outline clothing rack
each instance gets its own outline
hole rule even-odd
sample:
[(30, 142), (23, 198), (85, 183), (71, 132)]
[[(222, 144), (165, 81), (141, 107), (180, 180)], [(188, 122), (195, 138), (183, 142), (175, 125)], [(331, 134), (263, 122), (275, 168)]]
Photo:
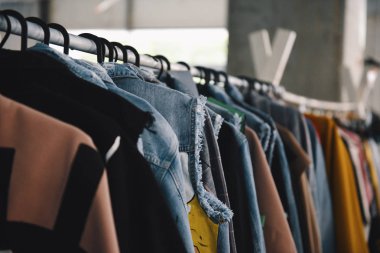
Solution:
[[(345, 112), (356, 111), (358, 107), (357, 103), (350, 103), (334, 102), (312, 99), (294, 94), (287, 91), (281, 86), (279, 94), (282, 100), (293, 105), (306, 106), (309, 108), (326, 111)], [(69, 34), (69, 48), (92, 54), (97, 54), (97, 50), (96, 43), (89, 39), (71, 34)], [(37, 24), (27, 21), (27, 37), (34, 40), (43, 41), (44, 39), (44, 30)], [(156, 69), (165, 68), (164, 64), (147, 55), (140, 55), (140, 66)], [(55, 45), (62, 46), (64, 45), (64, 37), (61, 32), (53, 28), (49, 28), (50, 32), (50, 43)], [(22, 30), (21, 25), (17, 19), (11, 16), (8, 16), (11, 26), (11, 34), (20, 35), (22, 34)], [(229, 83), (238, 86), (248, 86), (248, 81), (229, 75), (228, 76)], [(7, 31), (7, 21), (4, 14), (0, 13), (0, 31)], [(170, 63), (171, 70), (188, 70), (184, 65), (176, 63)], [(201, 77), (200, 71), (194, 67), (190, 67), (190, 71), (194, 77)], [(135, 62), (135, 57), (132, 53), (128, 53), (128, 62)], [(123, 54), (118, 47), (114, 48), (118, 51), (118, 60), (123, 60), (122, 58)], [(105, 56), (108, 57), (109, 53), (108, 48), (105, 46)], [(274, 85), (275, 89), (280, 86)]]

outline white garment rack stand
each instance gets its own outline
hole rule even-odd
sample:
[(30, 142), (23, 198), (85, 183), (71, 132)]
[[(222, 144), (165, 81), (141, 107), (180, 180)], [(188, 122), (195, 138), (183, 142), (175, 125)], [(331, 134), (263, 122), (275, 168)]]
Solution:
[[(249, 34), (248, 38), (250, 44), (251, 54), (255, 75), (258, 79), (267, 81), (279, 88), (283, 74), (296, 39), (296, 32), (290, 30), (278, 29), (275, 34), (273, 42), (273, 47), (270, 41), (269, 34), (266, 29), (262, 29)], [(365, 115), (367, 101), (370, 93), (378, 74), (378, 68), (370, 67), (366, 67), (363, 73), (363, 77), (357, 93), (358, 95), (355, 102), (334, 102), (319, 100), (297, 95), (286, 91), (281, 92), (281, 98), (286, 102), (302, 108), (306, 107), (312, 109), (336, 112), (348, 112), (353, 111), (358, 113), (363, 118)]]

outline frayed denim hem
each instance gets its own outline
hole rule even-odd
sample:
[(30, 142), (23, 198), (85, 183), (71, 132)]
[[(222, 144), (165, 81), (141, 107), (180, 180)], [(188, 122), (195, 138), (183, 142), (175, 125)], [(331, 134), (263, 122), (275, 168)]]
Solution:
[(224, 121), (224, 118), (218, 114), (217, 115), (215, 119), (214, 128), (214, 134), (217, 141), (219, 134), (219, 133), (221, 129), (222, 125)]
[(202, 180), (202, 165), (200, 159), (200, 153), (202, 150), (203, 140), (203, 136), (202, 134), (204, 126), (205, 120), (205, 105), (207, 100), (205, 96), (201, 96), (197, 99), (196, 112), (195, 147), (195, 171), (192, 176), (193, 182), (192, 182), (195, 187), (198, 198), (201, 206), (206, 213), (212, 220), (214, 222), (218, 224), (231, 221), (233, 213), (228, 207), (213, 195), (205, 190)]

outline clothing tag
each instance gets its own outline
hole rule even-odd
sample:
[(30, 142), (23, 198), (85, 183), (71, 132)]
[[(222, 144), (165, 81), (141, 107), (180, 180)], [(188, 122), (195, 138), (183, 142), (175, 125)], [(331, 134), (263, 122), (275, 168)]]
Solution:
[(261, 222), (262, 228), (264, 228), (266, 217), (265, 215), (261, 215)]
[(111, 157), (115, 154), (118, 149), (120, 145), (120, 136), (117, 136), (114, 142), (108, 151), (107, 151), (105, 159), (107, 163)]
[(144, 155), (143, 146), (143, 141), (141, 137), (139, 137), (137, 143), (137, 148), (141, 155)]

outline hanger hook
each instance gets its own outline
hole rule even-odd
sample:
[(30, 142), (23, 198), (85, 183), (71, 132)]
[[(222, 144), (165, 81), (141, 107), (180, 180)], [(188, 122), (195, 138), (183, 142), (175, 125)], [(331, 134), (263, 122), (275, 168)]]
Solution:
[(7, 29), (5, 34), (1, 42), (0, 43), (0, 48), (3, 48), (4, 45), (8, 39), (11, 33), (12, 28), (11, 26), (11, 22), (8, 16), (4, 14), (3, 15), (3, 11), (0, 11), (0, 15), (1, 15), (5, 18), (7, 25)]
[(117, 49), (114, 44), (113, 45), (110, 41), (113, 50), (114, 52), (114, 57), (113, 62), (117, 62), (118, 58), (118, 53)]
[(25, 20), (38, 25), (43, 29), (44, 35), (43, 43), (47, 45), (49, 45), (50, 39), (50, 31), (48, 26), (43, 20), (36, 17), (27, 17)]
[(28, 30), (27, 23), (25, 19), (19, 12), (12, 10), (5, 10), (1, 12), (7, 16), (11, 16), (16, 19), (17, 19), (21, 27), (21, 50), (24, 51), (27, 49), (27, 42)]
[(135, 57), (135, 65), (138, 67), (140, 67), (140, 56), (138, 52), (134, 47), (127, 45), (125, 45), (124, 48), (128, 50), (132, 51)]
[[(117, 42), (111, 42), (111, 44), (115, 47), (119, 48), (123, 54), (123, 58), (122, 59), (123, 63), (127, 63), (128, 61), (128, 53), (126, 49), (121, 43)], [(117, 57), (116, 60), (117, 62)]]
[[(103, 45), (107, 46), (108, 50), (108, 54), (109, 62), (113, 62), (114, 58), (114, 48), (113, 46), (107, 39), (100, 37), (100, 39)], [(104, 62), (105, 57), (106, 53), (105, 55), (105, 49), (104, 51), (103, 60)]]
[(159, 59), (165, 62), (167, 66), (167, 70), (171, 70), (171, 67), (170, 62), (165, 56), (161, 55), (157, 55), (155, 56), (158, 60)]
[(205, 67), (199, 66), (195, 66), (196, 69), (200, 72), (200, 76), (201, 80), (204, 80), (204, 84), (207, 85), (209, 84), (209, 80), (210, 80), (208, 71), (207, 71)]
[(70, 39), (69, 35), (67, 31), (62, 25), (55, 23), (49, 23), (48, 26), (49, 27), (54, 29), (60, 32), (62, 35), (64, 39), (63, 46), (64, 50), (64, 54), (68, 55), (69, 53), (69, 49)]
[(191, 69), (190, 65), (183, 61), (180, 61), (176, 63), (182, 65), (186, 67), (188, 71), (191, 71)]
[(81, 37), (83, 37), (93, 41), (95, 43), (97, 52), (97, 61), (98, 63), (102, 63), (104, 58), (103, 56), (102, 43), (99, 37), (93, 34), (89, 33), (83, 33), (78, 35)]

